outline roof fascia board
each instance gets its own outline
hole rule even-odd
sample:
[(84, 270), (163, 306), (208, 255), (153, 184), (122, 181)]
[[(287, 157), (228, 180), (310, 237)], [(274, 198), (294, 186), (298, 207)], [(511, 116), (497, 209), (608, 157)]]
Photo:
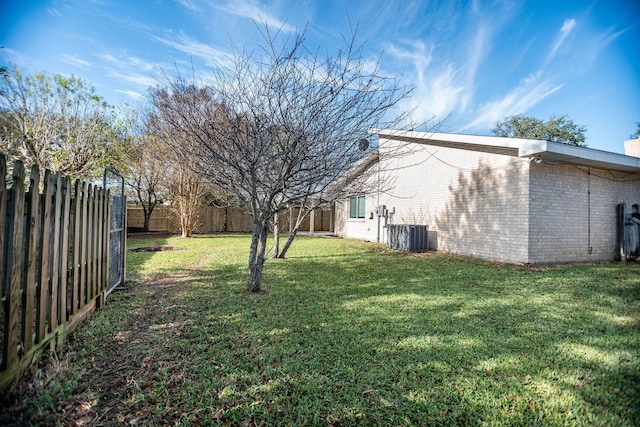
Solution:
[[(516, 138), (509, 138), (501, 137), (443, 133), (395, 130), (385, 129), (370, 129), (369, 132), (376, 134), (384, 138), (401, 140), (405, 141), (412, 140), (417, 143), (428, 144), (428, 141), (434, 141), (447, 142), (475, 146), (484, 146), (496, 148), (520, 149), (523, 145), (535, 143), (543, 144), (547, 141)], [(533, 144), (537, 147), (539, 145)]]
[(545, 146), (537, 146), (531, 145), (522, 147), (520, 151), (520, 157), (528, 157), (540, 155), (543, 159), (545, 154), (549, 154), (558, 155), (565, 158), (573, 163), (578, 163), (585, 161), (592, 163), (600, 164), (604, 167), (616, 167), (621, 166), (625, 168), (636, 168), (640, 169), (640, 159), (622, 154), (600, 150), (547, 141), (543, 141)]
[(450, 143), (460, 146), (466, 146), (470, 149), (477, 149), (481, 147), (491, 147), (495, 149), (505, 149), (514, 150), (514, 155), (523, 158), (538, 156), (545, 158), (545, 153), (568, 163), (606, 169), (617, 169), (636, 173), (640, 172), (640, 158), (605, 151), (542, 140), (532, 140), (528, 139), (441, 133), (429, 132), (407, 131), (384, 129), (370, 129), (370, 133), (378, 134), (382, 138), (427, 144), (431, 141), (439, 145)]

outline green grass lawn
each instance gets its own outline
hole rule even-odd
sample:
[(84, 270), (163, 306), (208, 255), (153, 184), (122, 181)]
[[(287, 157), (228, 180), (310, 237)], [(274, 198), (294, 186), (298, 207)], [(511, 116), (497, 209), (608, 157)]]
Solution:
[[(378, 245), (350, 240), (299, 237), (284, 260), (267, 261), (261, 294), (249, 294), (245, 289), (249, 236), (231, 235), (210, 237), (151, 239), (130, 238), (127, 259), (131, 290), (111, 295), (106, 306), (77, 329), (70, 339), (69, 366), (56, 383), (64, 382), (57, 401), (44, 393), (38, 408), (50, 407), (62, 417), (69, 402), (96, 406), (100, 422), (183, 425), (546, 425), (582, 425), (627, 426), (640, 425), (640, 267), (637, 263), (584, 265), (534, 269), (485, 262), (438, 253), (414, 254), (391, 252)], [(102, 358), (121, 367), (116, 390), (109, 395), (91, 380)], [(133, 252), (135, 248), (158, 245), (174, 249), (157, 252)], [(119, 418), (110, 418), (109, 399), (121, 402)], [(109, 357), (101, 356), (105, 343), (113, 343)]]

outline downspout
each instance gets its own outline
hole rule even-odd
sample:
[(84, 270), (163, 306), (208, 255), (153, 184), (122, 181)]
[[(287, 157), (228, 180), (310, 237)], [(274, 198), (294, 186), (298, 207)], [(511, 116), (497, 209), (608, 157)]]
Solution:
[(588, 254), (591, 255), (593, 250), (592, 246), (591, 245), (591, 168), (588, 168), (588, 191), (587, 196), (588, 196), (587, 200), (588, 204)]
[[(376, 177), (377, 183), (377, 191), (376, 210), (378, 210), (380, 205), (380, 157), (377, 158), (379, 159), (376, 165), (377, 171)], [(378, 211), (378, 215), (376, 215), (377, 219), (377, 243), (380, 243), (381, 228), (380, 219), (381, 218)], [(380, 155), (380, 151), (378, 155), (379, 156)]]

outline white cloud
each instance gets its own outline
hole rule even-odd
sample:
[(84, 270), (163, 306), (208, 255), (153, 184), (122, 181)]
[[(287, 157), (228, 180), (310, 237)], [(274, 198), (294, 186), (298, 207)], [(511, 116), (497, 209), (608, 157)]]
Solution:
[(61, 54), (61, 57), (64, 62), (72, 64), (77, 66), (81, 68), (86, 68), (91, 67), (91, 63), (87, 61), (73, 56), (74, 55), (65, 54)]
[(465, 111), (472, 100), (475, 89), (476, 74), (485, 55), (488, 36), (487, 30), (480, 28), (471, 44), (469, 55), (460, 55), (461, 62), (457, 63), (451, 60), (442, 61), (437, 58), (434, 45), (426, 46), (423, 42), (419, 41), (412, 43), (409, 49), (403, 49), (396, 46), (389, 47), (388, 52), (394, 56), (396, 62), (401, 63), (409, 68), (404, 78), (413, 83), (414, 91), (412, 97), (403, 101), (399, 107), (404, 110), (412, 111), (413, 121), (418, 122), (429, 121), (433, 119), (442, 120), (457, 111)]
[(99, 54), (98, 56), (104, 60), (111, 63), (119, 63), (120, 61), (110, 54)]
[(102, 54), (98, 56), (108, 64), (104, 68), (109, 69), (108, 74), (125, 81), (147, 87), (151, 85), (155, 85), (157, 82), (153, 75), (161, 72), (162, 65), (154, 62), (149, 62), (134, 56), (130, 56), (125, 51), (117, 57), (111, 54)]
[(138, 92), (129, 90), (114, 90), (115, 92), (124, 94), (136, 100), (140, 99), (144, 97), (144, 95)]
[(159, 67), (158, 63), (152, 62), (148, 62), (140, 58), (131, 56), (126, 58), (127, 60), (127, 65), (128, 65), (138, 70), (151, 72), (153, 71), (157, 71)]
[(562, 45), (568, 36), (572, 31), (576, 25), (576, 20), (572, 18), (573, 19), (565, 19), (554, 44), (551, 50), (547, 56), (547, 61), (551, 60), (555, 55)]
[(174, 38), (168, 37), (154, 37), (155, 40), (161, 43), (185, 53), (191, 56), (201, 58), (211, 63), (212, 62), (227, 67), (231, 66), (232, 62), (228, 53), (193, 39), (181, 32), (178, 37)]
[(59, 18), (63, 16), (62, 12), (56, 8), (55, 7), (51, 7), (47, 9), (47, 12), (52, 16), (56, 18)]
[(610, 44), (616, 39), (630, 29), (627, 28), (617, 31), (613, 28), (609, 28), (608, 30), (598, 35), (592, 39), (588, 43), (589, 48), (586, 53), (585, 58), (587, 61), (587, 66), (591, 66), (595, 61), (600, 53)]
[(394, 56), (395, 64), (401, 64), (401, 68), (405, 70), (402, 78), (411, 82), (415, 87), (413, 96), (399, 107), (413, 110), (414, 121), (432, 120), (435, 115), (436, 120), (443, 120), (450, 116), (467, 112), (473, 106), (478, 83), (479, 73), (494, 45), (493, 35), (504, 19), (504, 15), (499, 18), (484, 16), (475, 5), (472, 9), (470, 25), (460, 30), (455, 23), (441, 23), (437, 33), (431, 38), (432, 43), (428, 45), (419, 40), (408, 43), (408, 47), (393, 46), (384, 50)]
[(242, 17), (245, 17), (260, 23), (264, 22), (270, 29), (278, 29), (285, 32), (295, 32), (296, 28), (273, 16), (268, 12), (260, 7), (255, 1), (249, 0), (233, 0), (228, 2), (224, 5), (219, 7), (219, 9), (231, 14)]
[(195, 11), (199, 11), (201, 10), (198, 4), (192, 0), (177, 0), (177, 3), (190, 10)]
[(147, 87), (154, 86), (158, 83), (158, 80), (152, 76), (147, 74), (143, 74), (132, 72), (128, 72), (114, 71), (109, 73), (110, 75), (123, 82), (132, 83), (136, 85)]
[(466, 63), (461, 68), (465, 70), (464, 89), (461, 99), (461, 110), (466, 110), (467, 106), (471, 101), (475, 92), (476, 76), (479, 68), (487, 53), (491, 49), (490, 30), (489, 26), (481, 23), (475, 36), (469, 45), (469, 52)]
[(431, 120), (435, 116), (437, 120), (443, 119), (454, 111), (459, 104), (464, 88), (456, 81), (457, 74), (451, 65), (448, 65), (434, 73), (429, 70), (417, 70), (417, 79), (415, 85), (415, 90), (413, 96), (405, 102), (402, 107), (413, 111), (414, 120), (419, 122)]
[(459, 132), (470, 130), (487, 130), (493, 127), (495, 123), (507, 116), (524, 113), (545, 98), (561, 89), (562, 85), (554, 85), (548, 80), (541, 80), (541, 74), (537, 73), (529, 76), (521, 80), (520, 84), (502, 97), (479, 106), (479, 113), (474, 120), (457, 130)]

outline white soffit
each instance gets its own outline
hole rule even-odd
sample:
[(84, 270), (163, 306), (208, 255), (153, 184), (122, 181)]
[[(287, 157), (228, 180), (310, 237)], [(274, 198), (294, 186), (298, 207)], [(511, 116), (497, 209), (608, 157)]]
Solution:
[(544, 161), (596, 168), (600, 169), (620, 171), (635, 173), (640, 173), (640, 158), (625, 155), (611, 152), (583, 147), (579, 147), (566, 144), (544, 141), (544, 147), (531, 145), (522, 147), (519, 154), (520, 157), (535, 157), (539, 156)]
[(540, 140), (456, 134), (380, 129), (371, 129), (370, 132), (377, 134), (382, 138), (394, 140), (455, 148), (476, 151), (481, 151), (527, 158), (539, 156), (543, 161), (610, 170), (640, 173), (640, 158), (599, 150)]

